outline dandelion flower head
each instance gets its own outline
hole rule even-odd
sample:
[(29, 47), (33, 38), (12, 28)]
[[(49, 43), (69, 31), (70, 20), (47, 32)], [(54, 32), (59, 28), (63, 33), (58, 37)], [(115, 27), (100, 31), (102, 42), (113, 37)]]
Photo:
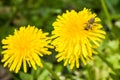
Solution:
[(48, 54), (48, 55), (52, 53), (48, 51), (48, 48), (53, 47), (48, 45), (48, 44), (50, 41), (48, 36), (47, 38), (48, 33), (43, 33), (41, 29), (39, 29), (34, 26), (32, 26), (28, 25), (27, 27), (23, 26), (21, 26), (19, 30), (15, 30), (14, 34), (13, 35), (9, 35), (9, 36), (2, 40), (3, 48), (2, 46), (3, 50), (2, 52), (3, 56), (2, 62), (4, 62), (4, 67), (8, 66), (9, 70), (18, 73), (18, 72), (23, 64), (23, 68), (24, 72), (27, 72), (27, 64), (30, 68), (32, 65), (33, 69), (37, 69), (36, 65), (40, 66), (41, 68), (42, 66), (42, 65), (40, 57), (44, 55)]
[(86, 62), (92, 60), (93, 56), (93, 54), (95, 54), (97, 53), (95, 49), (98, 47), (99, 47), (100, 42), (105, 38), (105, 31), (102, 30), (102, 26), (103, 27), (100, 23), (100, 18), (98, 18), (96, 14), (91, 12), (91, 10), (89, 9), (84, 8), (82, 11), (77, 12), (74, 10), (68, 11), (67, 9), (66, 13), (62, 13), (64, 14), (58, 16), (55, 22), (53, 23), (54, 29), (52, 32), (52, 40), (53, 38), (52, 45), (56, 46), (55, 47), (55, 50), (59, 53), (56, 56), (58, 62), (62, 61), (63, 59), (64, 63), (64, 67), (65, 66), (68, 64), (70, 65), (70, 69), (73, 69), (73, 67), (79, 68), (80, 64), (80, 62), (83, 62), (83, 64), (86, 64)]

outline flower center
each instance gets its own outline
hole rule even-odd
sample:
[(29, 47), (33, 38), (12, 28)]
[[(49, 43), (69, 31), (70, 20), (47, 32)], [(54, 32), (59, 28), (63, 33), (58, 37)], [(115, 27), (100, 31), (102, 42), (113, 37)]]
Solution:
[(31, 41), (29, 39), (25, 38), (24, 40), (20, 39), (20, 40), (15, 42), (17, 42), (15, 45), (17, 44), (16, 49), (20, 51), (24, 51), (32, 49), (31, 48)]

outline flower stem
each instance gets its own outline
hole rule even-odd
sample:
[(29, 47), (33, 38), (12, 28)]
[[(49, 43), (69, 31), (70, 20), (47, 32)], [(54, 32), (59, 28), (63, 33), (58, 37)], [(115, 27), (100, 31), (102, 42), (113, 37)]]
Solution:
[(101, 0), (101, 3), (106, 16), (108, 23), (109, 28), (112, 29), (112, 23), (110, 15), (106, 6), (105, 1), (106, 0)]
[(43, 60), (41, 60), (43, 64), (44, 67), (54, 76), (55, 80), (60, 80), (57, 74), (46, 64), (45, 63)]

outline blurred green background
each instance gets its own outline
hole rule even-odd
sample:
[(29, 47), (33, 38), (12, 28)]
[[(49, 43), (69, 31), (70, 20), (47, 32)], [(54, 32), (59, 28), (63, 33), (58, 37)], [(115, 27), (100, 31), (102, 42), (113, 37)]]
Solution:
[[(19, 28), (21, 26), (26, 26), (28, 25), (35, 26), (42, 29), (45, 32), (49, 32), (50, 34), (53, 29), (52, 23), (54, 22), (57, 16), (61, 14), (67, 10), (71, 10), (73, 9), (77, 11), (81, 11), (84, 7), (89, 8), (98, 15), (101, 19), (103, 27), (107, 34), (105, 39), (98, 50), (99, 54), (94, 56), (94, 60), (90, 62), (86, 65), (85, 66), (81, 65), (82, 66), (78, 69), (71, 70), (70, 71), (69, 66), (65, 67), (63, 66), (63, 62), (60, 63), (56, 62), (55, 56), (56, 52), (54, 50), (50, 50), (54, 53), (50, 56), (45, 56), (43, 59), (52, 70), (58, 75), (61, 80), (120, 80), (120, 0), (0, 0), (0, 40), (1, 40), (10, 34), (13, 34), (13, 32), (15, 28)], [(27, 74), (23, 73), (22, 71), (17, 74), (10, 72), (9, 72), (7, 68), (2, 68), (3, 65), (0, 61), (0, 80), (56, 80), (52, 74), (44, 67), (43, 68), (39, 68), (36, 70), (31, 69), (33, 68), (29, 68), (29, 70)], [(0, 60), (2, 57), (2, 55), (0, 55)], [(0, 44), (0, 46), (2, 46), (2, 44)], [(1, 50), (1, 48), (0, 47), (0, 52)]]

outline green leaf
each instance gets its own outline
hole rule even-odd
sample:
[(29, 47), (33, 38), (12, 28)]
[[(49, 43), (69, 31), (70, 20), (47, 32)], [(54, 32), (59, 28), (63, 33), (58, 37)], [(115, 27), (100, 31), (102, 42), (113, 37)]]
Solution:
[(47, 70), (45, 70), (39, 75), (37, 80), (50, 80), (49, 73)]
[(34, 80), (32, 75), (22, 72), (20, 72), (19, 75), (21, 79), (22, 80)]

